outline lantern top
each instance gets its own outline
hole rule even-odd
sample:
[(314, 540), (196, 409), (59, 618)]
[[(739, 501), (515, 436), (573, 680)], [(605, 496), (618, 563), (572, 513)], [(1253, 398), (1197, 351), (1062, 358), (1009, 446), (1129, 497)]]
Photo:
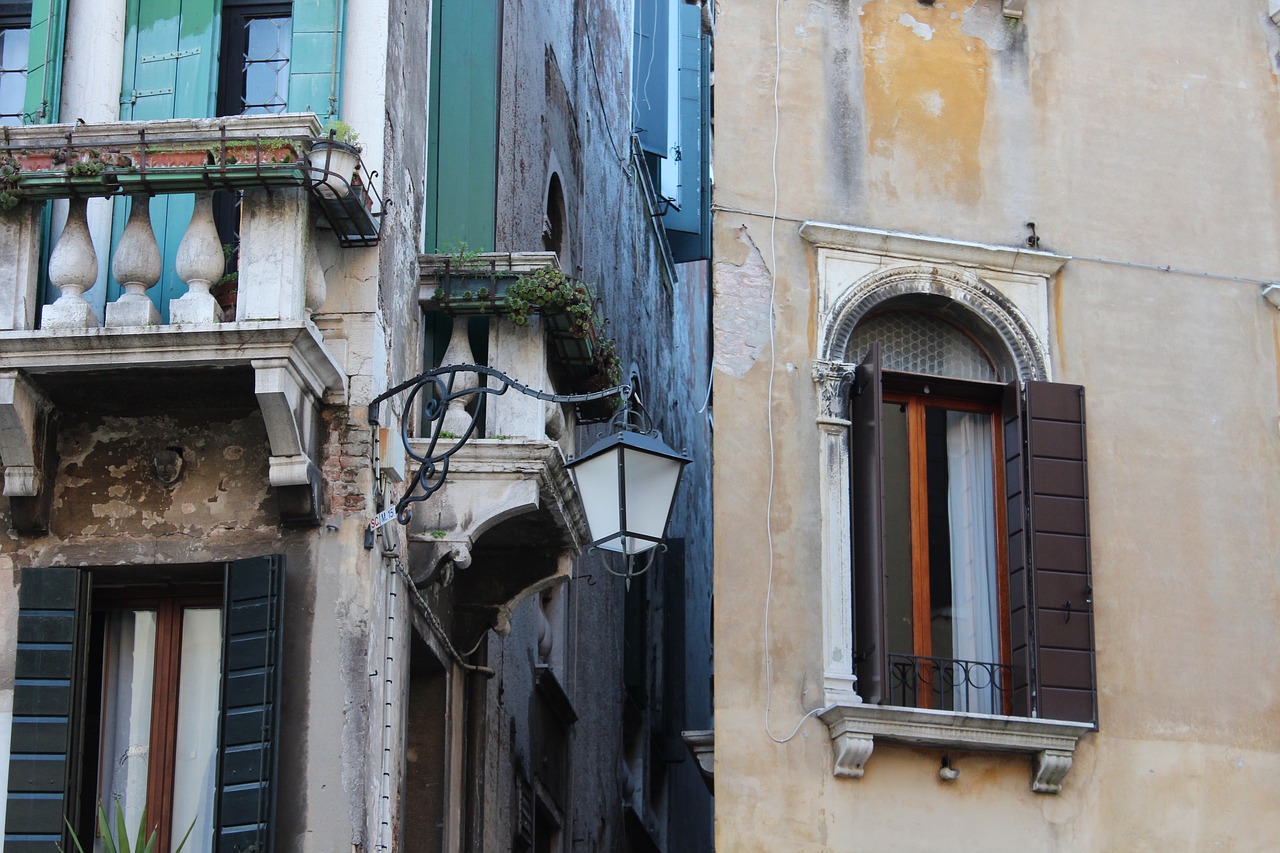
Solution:
[(571, 468), (595, 457), (619, 448), (629, 448), (677, 461), (684, 465), (690, 464), (691, 460), (686, 454), (679, 453), (667, 445), (656, 432), (650, 434), (633, 430), (623, 430), (605, 436), (583, 453), (567, 463), (566, 467)]

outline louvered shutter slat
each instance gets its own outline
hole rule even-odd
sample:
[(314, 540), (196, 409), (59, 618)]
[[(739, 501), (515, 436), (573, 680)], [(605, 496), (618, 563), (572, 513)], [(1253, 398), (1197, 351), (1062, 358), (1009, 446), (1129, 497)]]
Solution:
[(881, 345), (877, 342), (871, 344), (865, 359), (856, 369), (851, 397), (851, 492), (854, 563), (854, 632), (858, 694), (868, 703), (880, 704), (888, 701), (887, 642), (884, 552), (882, 420)]
[(225, 577), (222, 702), (214, 848), (220, 853), (267, 853), (273, 849), (275, 789), (277, 775), (280, 693), (279, 660), (282, 636), (284, 567), (283, 557), (277, 555), (236, 561), (227, 565)]

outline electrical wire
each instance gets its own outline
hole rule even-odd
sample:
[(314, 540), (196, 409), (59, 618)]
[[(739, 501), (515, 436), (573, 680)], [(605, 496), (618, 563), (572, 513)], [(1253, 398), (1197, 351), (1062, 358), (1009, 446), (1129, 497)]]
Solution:
[(591, 7), (588, 5), (587, 16), (587, 25), (584, 32), (584, 39), (588, 48), (592, 75), (596, 85), (597, 100), (600, 106), (602, 120), (608, 140), (618, 162), (625, 169), (626, 160), (622, 157), (614, 140), (611, 128), (608, 119), (608, 113), (605, 106), (590, 33), (592, 32), (591, 19)]
[(776, 367), (776, 344), (775, 323), (777, 276), (776, 227), (778, 218), (779, 190), (777, 173), (780, 124), (779, 85), (781, 62), (781, 35), (780, 20), (781, 0), (775, 0), (775, 63), (773, 87), (773, 116), (774, 120), (771, 163), (772, 187), (772, 213), (770, 219), (770, 283), (768, 320), (770, 350), (767, 404), (768, 454), (768, 489), (766, 505), (766, 529), (768, 552), (768, 571), (764, 612), (764, 674), (766, 690), (766, 704), (764, 716), (765, 733), (776, 743), (785, 744), (794, 738), (805, 721), (821, 710), (821, 706), (807, 712), (787, 736), (780, 738), (773, 733), (770, 724), (772, 696), (772, 668), (769, 625), (775, 560), (772, 515), (775, 486), (775, 446), (773, 408)]

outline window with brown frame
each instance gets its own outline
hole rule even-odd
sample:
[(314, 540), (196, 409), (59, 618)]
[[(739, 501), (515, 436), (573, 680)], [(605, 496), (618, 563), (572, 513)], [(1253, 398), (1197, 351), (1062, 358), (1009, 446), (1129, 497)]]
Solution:
[(1005, 714), (1011, 710), (1007, 575), (997, 570), (1003, 563), (1003, 488), (994, 473), (1003, 454), (997, 404), (980, 398), (987, 389), (978, 386), (968, 389), (974, 397), (940, 397), (926, 384), (922, 393), (892, 392), (895, 376), (886, 373), (882, 418), (884, 471), (886, 614), (889, 689), (893, 705)]
[(169, 850), (191, 829), (190, 844), (199, 849), (211, 844), (212, 836), (221, 662), (222, 597), (220, 584), (166, 588), (117, 587), (95, 590), (87, 672), (91, 681), (86, 707), (83, 777), (80, 838), (93, 836), (96, 804), (120, 803), (130, 829), (140, 826), (144, 807), (148, 832), (158, 830), (156, 850)]
[(99, 801), (111, 812), (120, 801), (130, 834), (135, 833), (145, 804), (148, 826), (161, 828), (156, 851), (170, 851), (193, 826), (187, 850), (273, 850), (279, 725), (285, 572), (283, 555), (268, 555), (212, 565), (173, 567), (28, 567), (21, 570), (4, 853), (39, 853), (59, 847), (72, 850), (68, 826), (84, 841), (96, 838), (94, 816)]
[[(943, 711), (1097, 722), (1089, 555), (1083, 389), (1077, 386), (1019, 379), (1012, 366), (990, 358), (976, 338), (935, 314), (885, 313), (865, 321), (869, 334), (856, 329), (849, 348), (860, 355), (850, 394), (850, 432), (855, 672), (859, 695), (868, 703)], [(950, 376), (911, 372), (923, 369), (946, 373), (949, 366), (959, 366)]]

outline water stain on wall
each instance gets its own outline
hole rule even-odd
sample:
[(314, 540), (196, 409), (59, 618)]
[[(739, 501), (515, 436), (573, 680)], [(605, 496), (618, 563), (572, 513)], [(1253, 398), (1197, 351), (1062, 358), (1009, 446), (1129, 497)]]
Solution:
[(964, 18), (975, 2), (938, 3), (932, 7), (884, 0), (874, 0), (862, 6), (862, 42), (867, 131), (867, 150), (876, 192), (888, 200), (938, 194), (963, 203), (975, 203), (981, 195), (980, 148), (986, 114), (990, 48), (982, 38), (964, 32)]

